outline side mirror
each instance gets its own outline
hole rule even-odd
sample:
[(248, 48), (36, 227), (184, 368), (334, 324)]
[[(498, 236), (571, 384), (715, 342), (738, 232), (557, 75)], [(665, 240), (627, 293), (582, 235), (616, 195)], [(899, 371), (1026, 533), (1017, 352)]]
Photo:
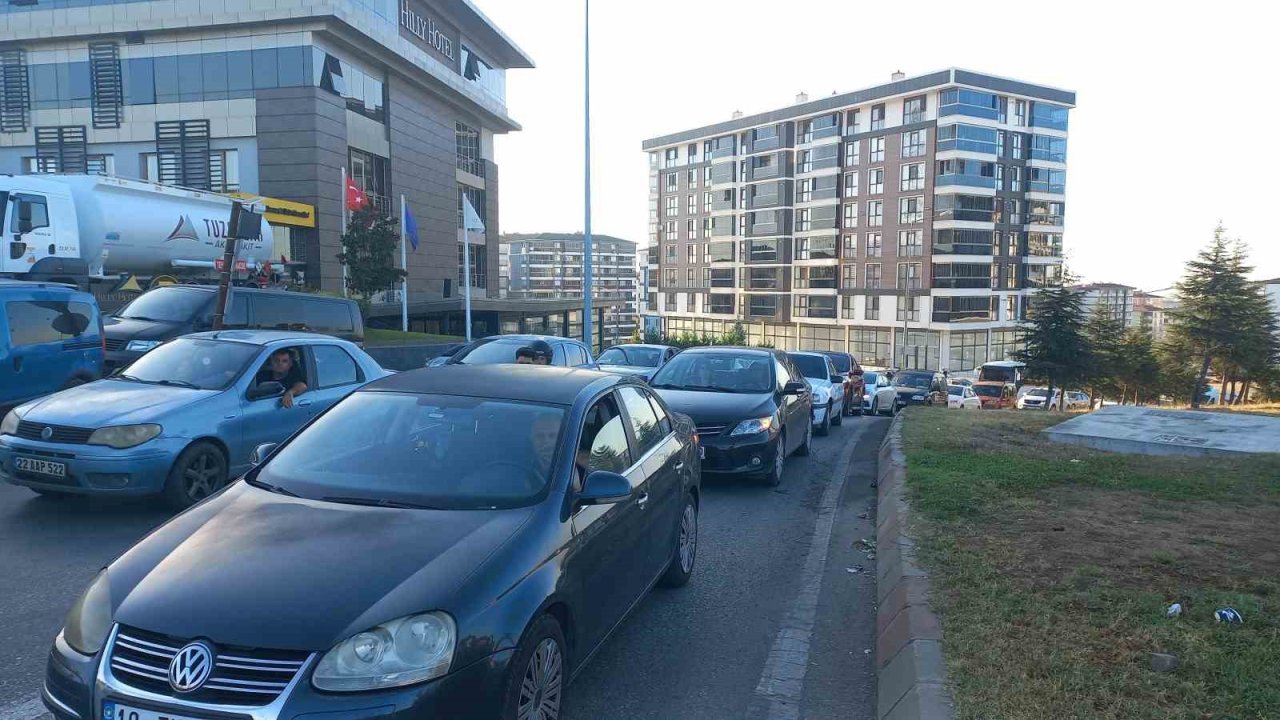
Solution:
[(431, 368), (445, 366), (448, 362), (451, 356), (438, 356), (431, 359), (426, 363), (425, 367)]
[(808, 393), (808, 388), (805, 383), (798, 381), (790, 381), (784, 385), (783, 392), (784, 395), (802, 395)]
[(601, 505), (618, 503), (630, 499), (632, 492), (631, 482), (625, 476), (609, 471), (597, 470), (592, 472), (587, 476), (583, 491), (578, 495), (577, 502), (581, 505)]
[(274, 381), (268, 381), (254, 386), (250, 388), (247, 394), (247, 398), (251, 401), (274, 397), (282, 396), (286, 390), (281, 383)]
[(266, 443), (258, 445), (251, 453), (249, 459), (251, 466), (256, 467), (272, 453), (278, 445), (278, 443)]
[(841, 384), (845, 382), (846, 378), (842, 375), (837, 374), (835, 375), (831, 375), (829, 379), (831, 383), (836, 384)]

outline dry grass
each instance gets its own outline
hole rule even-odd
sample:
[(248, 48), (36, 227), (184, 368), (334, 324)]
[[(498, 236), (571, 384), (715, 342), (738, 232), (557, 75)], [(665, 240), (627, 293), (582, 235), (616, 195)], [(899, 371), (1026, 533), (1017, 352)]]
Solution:
[[(914, 408), (904, 420), (910, 490), (921, 517), (921, 547), (936, 579), (936, 602), (943, 619), (949, 666), (960, 718), (1280, 718), (1280, 543), (1275, 532), (1280, 520), (1280, 455), (1216, 459), (1125, 456), (1048, 443), (1038, 432), (1063, 418), (1037, 413), (992, 412), (969, 415)], [(1173, 674), (1154, 674), (1148, 665), (1152, 651), (1178, 654), (1182, 666)], [(1211, 612), (1224, 604), (1238, 608), (1246, 618), (1242, 627), (1215, 624)], [(1182, 619), (1165, 618), (1165, 607), (1176, 601), (1185, 605)]]

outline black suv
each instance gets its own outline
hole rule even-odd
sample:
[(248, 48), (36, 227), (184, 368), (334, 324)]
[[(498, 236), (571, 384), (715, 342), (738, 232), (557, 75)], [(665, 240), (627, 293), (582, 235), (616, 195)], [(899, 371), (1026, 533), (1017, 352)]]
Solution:
[(893, 375), (892, 382), (897, 392), (897, 410), (911, 404), (924, 405), (947, 405), (947, 381), (945, 373), (929, 370), (902, 370)]

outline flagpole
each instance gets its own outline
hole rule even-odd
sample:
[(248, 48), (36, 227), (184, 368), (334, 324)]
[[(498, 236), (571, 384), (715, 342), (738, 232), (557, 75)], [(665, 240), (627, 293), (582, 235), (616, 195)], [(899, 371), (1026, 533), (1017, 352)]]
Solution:
[[(472, 339), (471, 300), (469, 244), (469, 240), (471, 229), (464, 227), (464, 236), (463, 240), (464, 246), (464, 301), (465, 323), (465, 340), (469, 343)], [(464, 226), (469, 223), (464, 222)]]
[(405, 196), (400, 194), (400, 242), (401, 268), (405, 273), (402, 279), (402, 297), (401, 301), (402, 319), (402, 330), (407, 333), (409, 329), (408, 316), (407, 282), (408, 276), (406, 242), (406, 211)]
[[(348, 197), (347, 169), (344, 165), (341, 169), (341, 197), (342, 219), (342, 234), (345, 235), (348, 229)], [(347, 285), (348, 274), (347, 263), (342, 263), (342, 290), (344, 299), (349, 297), (348, 284)]]
[(583, 314), (583, 343), (589, 348), (595, 348), (592, 337), (592, 244), (591, 221), (591, 162), (590, 129), (589, 14), (589, 0), (584, 0), (584, 216), (584, 235)]

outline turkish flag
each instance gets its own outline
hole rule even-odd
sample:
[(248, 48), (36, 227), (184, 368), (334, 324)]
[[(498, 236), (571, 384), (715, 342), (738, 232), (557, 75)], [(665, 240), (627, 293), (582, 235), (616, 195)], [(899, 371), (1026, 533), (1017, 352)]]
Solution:
[(353, 179), (348, 175), (346, 190), (346, 206), (348, 210), (356, 211), (363, 209), (369, 205), (369, 199), (365, 192), (355, 184)]

